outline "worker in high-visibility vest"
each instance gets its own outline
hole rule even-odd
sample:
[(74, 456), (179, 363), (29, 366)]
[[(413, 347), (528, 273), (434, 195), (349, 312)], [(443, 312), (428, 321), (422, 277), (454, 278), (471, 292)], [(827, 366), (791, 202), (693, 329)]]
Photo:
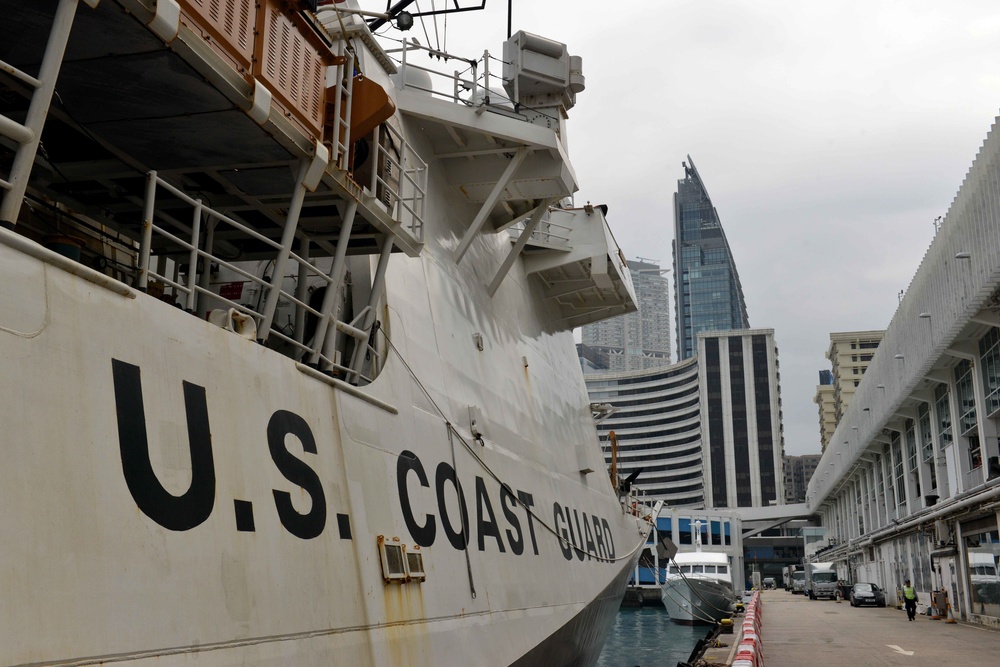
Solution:
[(913, 621), (916, 615), (917, 594), (915, 590), (911, 585), (910, 579), (906, 579), (902, 589), (905, 607), (908, 618), (909, 621)]

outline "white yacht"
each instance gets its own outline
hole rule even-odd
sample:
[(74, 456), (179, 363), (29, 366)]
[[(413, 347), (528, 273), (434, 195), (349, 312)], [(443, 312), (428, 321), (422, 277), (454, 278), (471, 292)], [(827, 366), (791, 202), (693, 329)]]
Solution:
[(676, 554), (668, 567), (665, 581), (662, 587), (662, 599), (671, 621), (683, 624), (716, 623), (730, 614), (736, 599), (732, 578), (732, 571), (728, 555), (723, 552), (701, 550), (700, 527), (696, 531), (696, 551)]

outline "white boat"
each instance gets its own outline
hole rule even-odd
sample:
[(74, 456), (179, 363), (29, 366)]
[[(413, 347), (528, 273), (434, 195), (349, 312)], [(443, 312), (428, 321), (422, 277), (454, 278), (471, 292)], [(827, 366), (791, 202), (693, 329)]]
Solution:
[(498, 59), (436, 85), (413, 44), (383, 49), (352, 0), (313, 11), (301, 0), (0, 0), (0, 355), (4, 464), (0, 469), (0, 665), (593, 665), (658, 510), (611, 487), (575, 352), (573, 327), (636, 308), (628, 271), (600, 207), (571, 205), (576, 178), (566, 152), (566, 113), (583, 87), (580, 63), (559, 43), (518, 32), (505, 45), (508, 104), (498, 100)]
[(663, 602), (671, 621), (682, 624), (715, 623), (731, 615), (736, 598), (732, 578), (732, 570), (727, 553), (703, 550), (700, 539), (700, 526), (696, 530), (696, 551), (676, 554), (668, 566), (665, 579), (661, 589)]

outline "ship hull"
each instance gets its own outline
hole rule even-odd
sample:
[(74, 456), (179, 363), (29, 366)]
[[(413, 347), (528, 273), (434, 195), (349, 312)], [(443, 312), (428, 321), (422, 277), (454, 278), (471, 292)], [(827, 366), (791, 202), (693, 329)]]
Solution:
[(662, 599), (671, 621), (681, 624), (715, 623), (730, 615), (734, 598), (732, 587), (720, 581), (688, 575), (684, 577), (671, 577), (662, 585)]
[[(0, 243), (4, 308), (0, 317), (5, 439), (9, 462), (0, 473), (0, 500), (8, 509), (0, 520), (4, 537), (0, 573), (5, 593), (0, 609), (1, 664), (145, 664), (171, 655), (172, 664), (443, 664), (474, 651), (496, 665), (529, 664), (537, 653), (554, 664), (591, 664), (599, 652), (649, 524), (623, 510), (612, 492), (575, 483), (492, 442), (471, 449), (439, 417), (412, 405), (419, 393), (391, 362), (365, 399), (337, 389), (305, 373), (291, 360), (138, 292), (125, 297)], [(379, 558), (379, 536), (421, 552), (427, 580), (386, 584)], [(530, 516), (514, 495), (531, 504)]]

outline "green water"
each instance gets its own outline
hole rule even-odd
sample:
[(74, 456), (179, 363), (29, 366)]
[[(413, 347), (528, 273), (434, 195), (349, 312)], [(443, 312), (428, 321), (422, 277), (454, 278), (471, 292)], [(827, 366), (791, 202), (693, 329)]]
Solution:
[(597, 667), (676, 667), (678, 661), (686, 661), (697, 642), (708, 634), (708, 626), (688, 626), (671, 623), (664, 608), (656, 606), (637, 609), (622, 609), (618, 614), (613, 628), (597, 663)]

